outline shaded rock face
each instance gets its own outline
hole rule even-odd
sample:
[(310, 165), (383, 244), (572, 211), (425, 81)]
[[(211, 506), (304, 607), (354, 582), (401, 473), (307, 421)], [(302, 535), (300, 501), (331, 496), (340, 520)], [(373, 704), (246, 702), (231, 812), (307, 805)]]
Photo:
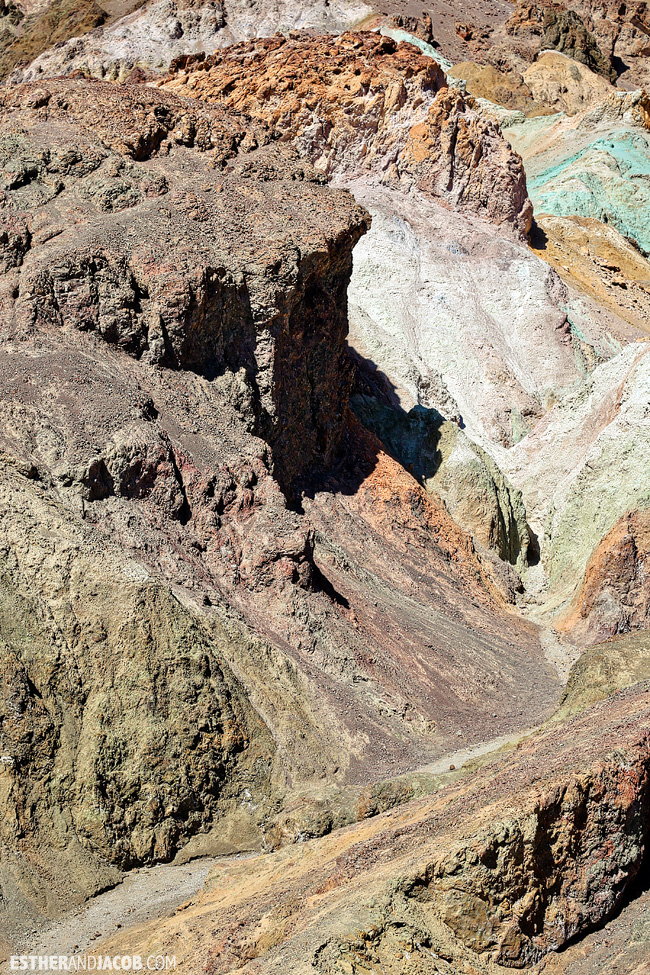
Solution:
[(628, 3), (620, 3), (610, 0), (579, 0), (572, 5), (579, 14), (590, 31), (594, 34), (603, 53), (610, 62), (616, 74), (621, 75), (627, 88), (647, 86), (648, 76), (648, 58), (650, 54), (650, 10), (645, 0), (634, 0)]
[[(353, 245), (366, 227), (366, 215), (347, 195), (329, 191), (289, 155), (253, 149), (267, 137), (218, 110), (199, 109), (153, 92), (77, 82), (5, 90), (0, 108), (5, 272), (2, 282), (2, 598), (4, 794), (8, 810), (2, 841), (12, 850), (34, 854), (34, 843), (53, 846), (52, 891), (43, 908), (57, 906), (58, 871), (71, 869), (77, 899), (114, 878), (114, 868), (96, 866), (98, 855), (118, 868), (168, 858), (193, 835), (215, 823), (242, 786), (236, 770), (243, 752), (248, 786), (270, 795), (268, 769), (275, 748), (223, 659), (222, 645), (235, 646), (238, 638), (210, 633), (160, 582), (161, 565), (181, 587), (194, 574), (186, 555), (212, 547), (214, 577), (234, 575), (254, 589), (275, 582), (308, 585), (312, 563), (310, 530), (288, 511), (276, 477), (285, 487), (330, 462), (345, 432), (350, 370), (345, 349), (347, 285)], [(182, 425), (209, 431), (191, 452), (182, 445)], [(128, 552), (152, 554), (158, 582)]]
[(615, 73), (600, 49), (596, 39), (587, 29), (578, 14), (573, 10), (555, 10), (547, 8), (543, 13), (540, 45), (541, 51), (549, 48), (568, 55), (597, 73), (609, 78), (615, 77)]
[(318, 169), (339, 183), (362, 177), (405, 188), (416, 187), (421, 193), (525, 234), (530, 227), (532, 213), (527, 195), (525, 178), (518, 158), (507, 148), (497, 127), (470, 107), (459, 91), (449, 91), (439, 65), (410, 44), (397, 44), (390, 38), (362, 32), (329, 39), (307, 37), (275, 38), (236, 47), (189, 65), (161, 85), (166, 89), (208, 101), (221, 101), (268, 123), (281, 139), (291, 141)]
[(593, 23), (588, 15), (562, 4), (548, 3), (531, 3), (527, 0), (520, 0), (515, 11), (505, 25), (506, 33), (517, 38), (521, 36), (532, 41), (533, 45), (538, 44), (538, 51), (555, 50), (568, 56), (607, 78), (615, 78), (616, 74), (610, 61), (600, 48), (597, 37), (592, 33)]

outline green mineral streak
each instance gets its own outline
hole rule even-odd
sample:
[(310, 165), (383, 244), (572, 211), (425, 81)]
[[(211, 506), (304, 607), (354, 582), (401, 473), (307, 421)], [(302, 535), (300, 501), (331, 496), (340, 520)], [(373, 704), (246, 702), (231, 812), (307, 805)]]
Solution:
[(603, 132), (603, 121), (599, 122), (600, 133), (594, 133), (593, 142), (583, 138), (579, 129), (574, 136), (579, 145), (570, 146), (557, 137), (555, 159), (548, 150), (538, 155), (538, 147), (543, 146), (550, 130), (562, 120), (560, 115), (525, 120), (520, 114), (500, 111), (498, 121), (512, 145), (523, 157), (526, 170), (528, 191), (536, 212), (561, 216), (578, 216), (597, 219), (612, 226), (625, 236), (635, 241), (645, 254), (650, 253), (650, 135), (640, 128), (620, 122)]

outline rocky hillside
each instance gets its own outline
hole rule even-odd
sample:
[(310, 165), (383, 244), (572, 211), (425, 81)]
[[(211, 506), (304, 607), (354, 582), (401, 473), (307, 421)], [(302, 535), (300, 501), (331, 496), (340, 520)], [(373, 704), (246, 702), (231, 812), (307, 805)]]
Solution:
[[(184, 972), (491, 973), (511, 967), (557, 975), (595, 975), (616, 956), (620, 975), (642, 975), (649, 938), (638, 931), (648, 867), (649, 426), (648, 98), (643, 90), (650, 32), (644, 3), (401, 3), (177, 3), (60, 7), (26, 2), (5, 8), (0, 93), (0, 772), (0, 950), (59, 950), (57, 923), (91, 897), (101, 918), (102, 892), (136, 870), (207, 855), (222, 858), (193, 902), (161, 923), (162, 900), (138, 914), (151, 923), (115, 933), (110, 913), (91, 937), (103, 951), (176, 952)], [(609, 955), (594, 937), (605, 923), (611, 936)], [(89, 948), (83, 924), (74, 951)]]
[[(159, 928), (149, 925), (131, 934), (141, 954), (161, 951), (164, 946), (183, 953), (185, 971), (240, 972), (351, 973), (417, 971), (496, 975), (505, 968), (527, 969), (549, 951), (562, 946), (584, 927), (608, 918), (621, 887), (640, 871), (648, 826), (648, 682), (581, 713), (559, 728), (552, 726), (520, 744), (517, 749), (430, 796), (355, 825), (322, 840), (308, 842), (298, 858), (293, 848), (243, 863), (229, 861), (214, 870), (202, 895)], [(122, 934), (101, 945), (102, 951), (111, 954), (125, 949)]]
[[(393, 460), (348, 411), (354, 369), (345, 344), (352, 249), (371, 221), (348, 193), (333, 189), (263, 122), (150, 89), (75, 80), (4, 89), (0, 138), (4, 159), (3, 393), (2, 404), (4, 692), (3, 731), (7, 929), (60, 909), (70, 891), (62, 878), (72, 872), (75, 898), (82, 898), (135, 865), (169, 858), (195, 836), (211, 830), (216, 851), (261, 844), (287, 791), (309, 783), (365, 782), (440, 755), (459, 734), (470, 743), (542, 718), (557, 693), (556, 675), (545, 661), (535, 629), (506, 609), (513, 582), (450, 518), (442, 502)], [(58, 850), (46, 868), (39, 851)]]

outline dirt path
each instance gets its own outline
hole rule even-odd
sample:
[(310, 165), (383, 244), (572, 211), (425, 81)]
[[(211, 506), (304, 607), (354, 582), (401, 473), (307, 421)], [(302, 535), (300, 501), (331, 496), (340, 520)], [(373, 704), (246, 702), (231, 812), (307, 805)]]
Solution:
[(417, 773), (433, 775), (441, 774), (449, 770), (450, 765), (454, 765), (456, 769), (460, 769), (470, 760), (497, 750), (505, 745), (514, 744), (531, 733), (534, 729), (520, 731), (484, 742), (472, 747), (464, 748), (440, 758), (433, 762), (417, 769)]
[(215, 859), (202, 858), (185, 864), (164, 864), (132, 871), (118, 886), (94, 898), (75, 912), (41, 930), (29, 940), (25, 939), (16, 946), (15, 952), (38, 955), (53, 954), (70, 956), (91, 949), (94, 942), (107, 937), (120, 927), (128, 928), (154, 918), (161, 918), (171, 914), (177, 906), (200, 890)]

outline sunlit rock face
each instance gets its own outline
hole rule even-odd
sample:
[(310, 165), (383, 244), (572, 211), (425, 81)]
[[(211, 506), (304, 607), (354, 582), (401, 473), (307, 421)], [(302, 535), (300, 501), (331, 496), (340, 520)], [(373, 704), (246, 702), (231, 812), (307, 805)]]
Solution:
[(650, 250), (649, 222), (650, 198), (648, 187), (650, 147), (647, 97), (641, 93), (614, 92), (584, 111), (571, 117), (561, 115), (529, 119), (504, 111), (497, 111), (504, 134), (524, 160), (528, 188), (536, 213), (593, 218), (612, 226), (624, 236), (634, 240), (646, 255)]
[(266, 37), (306, 27), (324, 33), (338, 33), (354, 26), (372, 13), (372, 9), (360, 0), (310, 0), (306, 3), (297, 3), (293, 0), (277, 0), (273, 3), (237, 0), (217, 0), (204, 3), (193, 0), (160, 0), (145, 4), (140, 2), (135, 10), (89, 33), (81, 29), (67, 34), (56, 47), (45, 40), (26, 62), (14, 67), (10, 77), (13, 83), (70, 74), (76, 70), (97, 78), (122, 82), (135, 71), (147, 75), (165, 71), (172, 59), (201, 52), (210, 53), (241, 41), (256, 37)]
[(370, 209), (374, 219), (368, 238), (355, 249), (350, 293), (351, 342), (360, 353), (375, 362), (402, 390), (406, 407), (416, 404), (435, 408), (450, 418), (461, 419), (469, 435), (480, 442), (510, 445), (522, 437), (560, 390), (571, 385), (578, 373), (564, 304), (570, 299), (559, 277), (521, 243), (506, 241), (487, 225), (461, 217), (433, 203), (388, 191), (368, 190), (356, 184), (353, 191)]
[[(405, 963), (484, 975), (506, 966), (531, 967), (613, 915), (648, 862), (648, 743), (648, 420), (647, 103), (644, 95), (615, 90), (622, 52), (634, 59), (622, 74), (643, 75), (645, 4), (563, 4), (436, 2), (426, 15), (349, 3), (163, 2), (99, 10), (25, 3), (27, 28), (11, 2), (0, 11), (3, 27), (36, 53), (47, 21), (58, 44), (12, 74), (38, 83), (0, 89), (0, 735), (1, 841), (0, 948), (139, 866), (200, 853), (259, 855), (220, 864), (197, 903), (126, 936), (147, 954), (163, 935), (192, 972), (402, 973)], [(543, 729), (579, 651), (605, 639), (574, 666), (559, 711)], [(109, 957), (127, 943), (113, 926)]]

